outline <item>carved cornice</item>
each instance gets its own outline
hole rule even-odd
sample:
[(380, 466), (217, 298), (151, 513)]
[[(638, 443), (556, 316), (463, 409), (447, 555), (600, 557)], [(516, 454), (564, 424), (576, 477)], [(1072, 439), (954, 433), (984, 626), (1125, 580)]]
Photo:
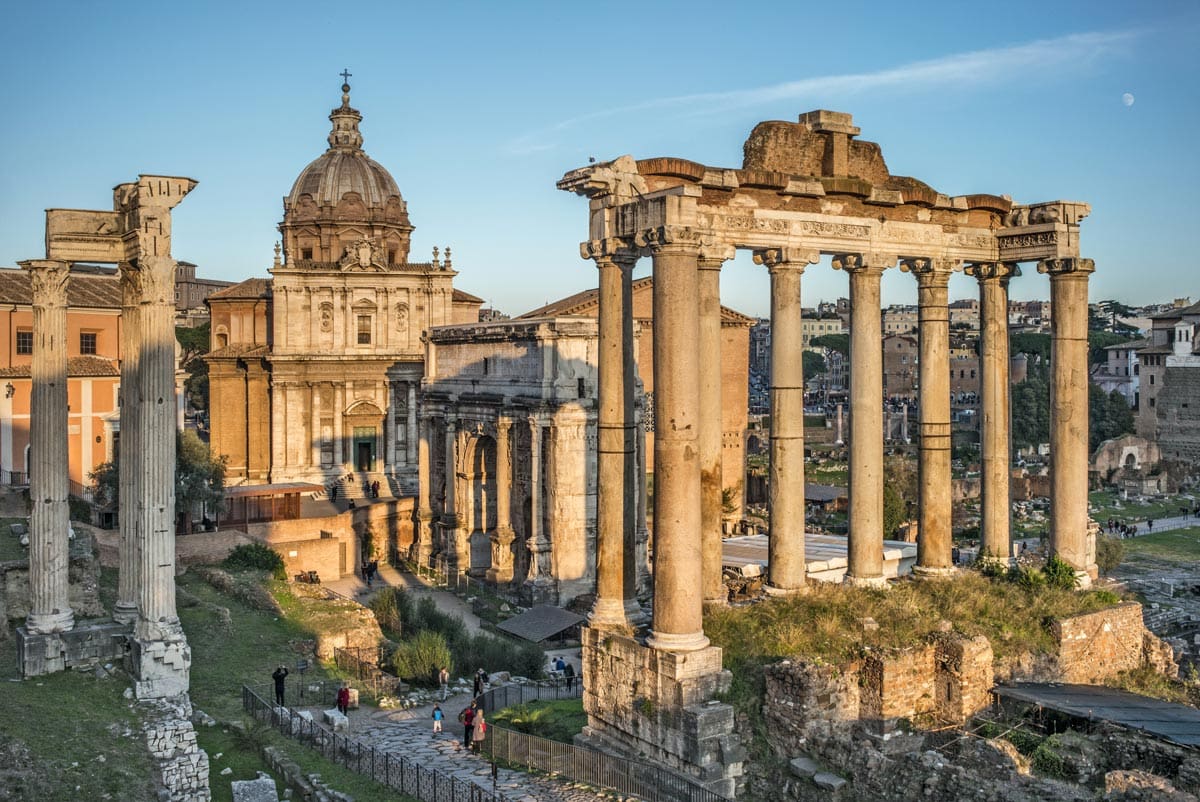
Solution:
[(670, 251), (675, 252), (698, 253), (701, 245), (701, 233), (689, 226), (682, 226), (666, 225), (641, 231), (636, 236), (635, 241), (638, 246), (652, 254)]
[(640, 250), (629, 238), (617, 237), (607, 238), (587, 241), (580, 243), (580, 254), (583, 259), (595, 260), (598, 267), (606, 263), (611, 263), (623, 266), (635, 264), (640, 255)]
[(699, 265), (701, 269), (712, 269), (719, 270), (725, 261), (733, 259), (736, 255), (736, 247), (711, 236), (705, 236), (701, 241), (699, 255)]
[(45, 308), (65, 308), (67, 304), (67, 288), (70, 270), (68, 262), (56, 260), (29, 260), (18, 263), (30, 273), (33, 305)]
[(766, 266), (771, 274), (777, 270), (796, 270), (802, 273), (809, 264), (816, 264), (820, 259), (820, 251), (792, 247), (790, 248), (772, 248), (753, 251), (753, 261), (757, 264)]
[(645, 180), (639, 173), (636, 161), (628, 154), (609, 162), (604, 162), (573, 170), (565, 174), (557, 183), (557, 188), (590, 198), (610, 198), (617, 203), (627, 202), (648, 192)]
[(1037, 269), (1039, 273), (1046, 274), (1053, 276), (1069, 274), (1091, 274), (1095, 269), (1094, 260), (1090, 259), (1078, 258), (1049, 259), (1038, 262)]
[(1014, 277), (1021, 275), (1020, 266), (1014, 262), (982, 262), (966, 265), (965, 273), (974, 277), (980, 281), (993, 280), (999, 280), (1005, 282)]
[(1091, 208), (1089, 203), (1057, 200), (1041, 203), (1015, 206), (1004, 216), (1004, 226), (1009, 227), (1018, 227), (1051, 223), (1059, 223), (1073, 226), (1077, 225), (1090, 214)]

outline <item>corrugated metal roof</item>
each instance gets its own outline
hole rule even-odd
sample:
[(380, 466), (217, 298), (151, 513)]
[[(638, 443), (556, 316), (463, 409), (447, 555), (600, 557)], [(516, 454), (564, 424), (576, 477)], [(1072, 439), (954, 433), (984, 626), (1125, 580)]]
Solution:
[(1184, 705), (1167, 702), (1107, 687), (1076, 684), (1017, 683), (994, 688), (993, 692), (1002, 699), (1009, 698), (1062, 712), (1079, 718), (1108, 721), (1130, 728), (1144, 731), (1178, 744), (1200, 747), (1200, 710)]
[(525, 612), (499, 623), (497, 628), (515, 636), (537, 643), (545, 640), (583, 622), (584, 617), (561, 608), (545, 605), (538, 605)]

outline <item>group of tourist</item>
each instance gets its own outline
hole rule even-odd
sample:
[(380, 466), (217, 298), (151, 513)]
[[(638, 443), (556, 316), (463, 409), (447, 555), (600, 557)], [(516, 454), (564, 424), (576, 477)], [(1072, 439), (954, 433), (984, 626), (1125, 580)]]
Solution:
[(363, 562), (363, 575), (368, 587), (372, 586), (374, 577), (378, 574), (378, 561), (372, 560)]
[[(1109, 518), (1106, 527), (1109, 534), (1117, 536), (1124, 539), (1133, 537), (1137, 534), (1138, 528), (1137, 524), (1129, 524), (1119, 521), (1114, 518)], [(1147, 519), (1146, 524), (1148, 533), (1153, 531), (1153, 519)]]
[(564, 680), (568, 691), (573, 691), (576, 673), (573, 665), (569, 662), (565, 661), (561, 655), (553, 659), (552, 668)]
[[(486, 738), (487, 724), (485, 720), (484, 712), (478, 701), (473, 699), (468, 707), (461, 711), (458, 717), (459, 722), (464, 726), (463, 748), (479, 753), (481, 742)], [(435, 705), (433, 714), (434, 724), (434, 737), (441, 732), (441, 721), (443, 717), (439, 706)]]

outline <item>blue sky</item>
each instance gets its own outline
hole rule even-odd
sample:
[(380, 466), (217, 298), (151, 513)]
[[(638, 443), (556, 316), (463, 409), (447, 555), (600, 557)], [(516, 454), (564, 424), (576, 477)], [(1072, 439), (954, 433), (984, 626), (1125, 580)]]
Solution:
[[(48, 207), (110, 208), (112, 186), (145, 172), (188, 175), (201, 183), (175, 213), (174, 255), (198, 263), (202, 275), (231, 280), (267, 275), (284, 197), (300, 169), (323, 152), (343, 68), (349, 68), (367, 152), (395, 175), (415, 225), (412, 259), (425, 259), (433, 246), (452, 245), (458, 285), (513, 315), (596, 283), (595, 268), (577, 256), (586, 232), (586, 201), (554, 190), (562, 173), (595, 157), (675, 155), (717, 166), (740, 167), (742, 142), (756, 122), (823, 108), (852, 112), (865, 140), (879, 142), (892, 173), (917, 177), (949, 195), (991, 191), (1026, 203), (1061, 198), (1090, 202), (1094, 212), (1083, 224), (1083, 254), (1096, 260), (1091, 296), (1140, 303), (1200, 294), (1198, 259), (1200, 71), (1200, 4), (1192, 2), (823, 3), (254, 3), (66, 3), (8, 4), (0, 33), (1, 99), (6, 123), (0, 131), (0, 266), (43, 255), (43, 210)], [(767, 274), (743, 255), (724, 270), (722, 302), (749, 314), (766, 314), (769, 304)], [(804, 275), (805, 304), (846, 294), (845, 276), (819, 264)], [(890, 270), (883, 280), (885, 302), (915, 302), (912, 276)], [(1011, 287), (1013, 298), (1048, 297), (1048, 281), (1028, 267)], [(951, 284), (952, 298), (974, 295), (973, 280), (959, 276)]]

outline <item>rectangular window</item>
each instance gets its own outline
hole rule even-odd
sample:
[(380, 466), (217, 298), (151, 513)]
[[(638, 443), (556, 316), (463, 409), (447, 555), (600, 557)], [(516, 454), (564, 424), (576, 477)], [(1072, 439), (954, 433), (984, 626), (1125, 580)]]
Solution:
[(313, 252), (311, 248), (305, 248), (301, 250), (301, 258), (305, 260), (310, 260), (313, 258), (312, 255)]
[(93, 332), (81, 332), (80, 337), (80, 355), (95, 355), (97, 352), (97, 334)]
[(372, 316), (368, 315), (359, 315), (357, 318), (357, 344), (370, 344), (372, 332)]
[(31, 330), (18, 330), (16, 333), (16, 353), (20, 355), (31, 355), (33, 351), (33, 334)]

